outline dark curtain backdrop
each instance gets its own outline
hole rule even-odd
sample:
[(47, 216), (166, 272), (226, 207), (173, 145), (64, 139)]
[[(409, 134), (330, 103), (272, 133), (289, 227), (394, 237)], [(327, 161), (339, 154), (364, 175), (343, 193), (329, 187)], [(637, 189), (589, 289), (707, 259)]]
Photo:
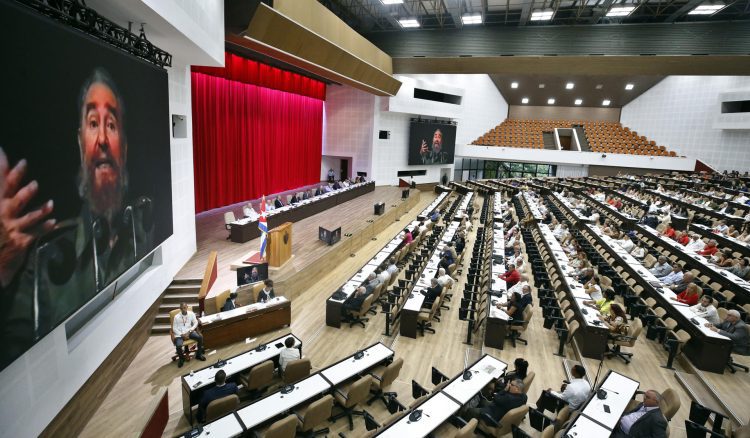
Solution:
[[(196, 213), (314, 183), (320, 180), (323, 119), (323, 100), (201, 73), (194, 70), (192, 74), (193, 147)], [(326, 84), (303, 77), (312, 86), (310, 95), (322, 86), (324, 97)], [(294, 73), (280, 71), (279, 86)], [(291, 79), (292, 89), (297, 89), (300, 80)], [(272, 80), (266, 77), (261, 82), (267, 83)]]

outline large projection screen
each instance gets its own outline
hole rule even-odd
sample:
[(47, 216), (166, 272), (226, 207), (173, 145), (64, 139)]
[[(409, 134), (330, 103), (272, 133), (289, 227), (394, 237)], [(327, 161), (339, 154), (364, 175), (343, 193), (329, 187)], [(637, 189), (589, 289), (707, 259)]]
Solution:
[(4, 62), (0, 77), (3, 89), (0, 110), (0, 184), (0, 296), (4, 308), (0, 315), (0, 371), (104, 289), (172, 234), (172, 215), (168, 81), (167, 72), (14, 2), (1, 2), (0, 7), (0, 31)]

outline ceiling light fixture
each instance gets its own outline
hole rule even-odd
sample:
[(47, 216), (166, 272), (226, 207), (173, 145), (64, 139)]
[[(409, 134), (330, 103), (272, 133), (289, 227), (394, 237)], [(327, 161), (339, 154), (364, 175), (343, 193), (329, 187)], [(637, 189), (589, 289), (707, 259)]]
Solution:
[(532, 12), (530, 19), (530, 21), (551, 21), (554, 15), (554, 10), (548, 9), (540, 9)]
[(553, 98), (549, 98), (547, 102), (549, 105), (553, 105), (555, 103), (555, 99)]
[(522, 97), (521, 103), (523, 104), (527, 104), (529, 101), (530, 100), (526, 97), (524, 97), (523, 99)]
[(598, 90), (601, 90), (603, 88), (603, 84), (598, 84), (594, 87)]
[(462, 15), (461, 19), (463, 24), (466, 25), (476, 24), (480, 24), (483, 22), (481, 14), (465, 14), (467, 15)]
[(512, 82), (511, 84), (511, 88), (515, 89), (518, 88), (519, 85), (518, 82)]
[(403, 3), (403, 0), (381, 0), (384, 5), (388, 5), (401, 4)]
[(627, 5), (623, 6), (617, 6), (613, 7), (607, 12), (606, 17), (624, 17), (630, 14), (636, 9), (637, 5)]
[(634, 84), (630, 83), (628, 83), (627, 85), (626, 83), (625, 90), (632, 90), (634, 88)]
[(538, 88), (542, 89), (545, 88), (545, 84), (544, 83), (540, 83), (538, 86)]
[(727, 6), (723, 3), (714, 3), (712, 4), (708, 4), (700, 5), (688, 13), (688, 15), (712, 15), (716, 13)]
[(602, 105), (605, 106), (609, 106), (611, 102), (609, 99), (605, 99), (604, 101), (603, 99)]
[(574, 88), (574, 83), (570, 82), (568, 83), (567, 83), (565, 88), (569, 90)]
[(420, 27), (420, 26), (419, 22), (415, 19), (412, 18), (408, 19), (402, 19), (398, 20), (398, 21), (402, 28), (416, 28)]
[(581, 105), (583, 101), (583, 100), (579, 98), (580, 99), (576, 99), (574, 103), (576, 105)]

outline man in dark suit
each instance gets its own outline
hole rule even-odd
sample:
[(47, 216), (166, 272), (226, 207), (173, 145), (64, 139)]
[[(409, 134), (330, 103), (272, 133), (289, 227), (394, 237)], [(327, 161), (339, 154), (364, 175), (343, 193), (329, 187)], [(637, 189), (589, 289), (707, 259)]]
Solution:
[(352, 319), (351, 312), (360, 309), (369, 294), (364, 286), (359, 286), (355, 291), (344, 303), (342, 310), (343, 318), (345, 321), (349, 321)]
[(238, 307), (236, 303), (237, 293), (232, 291), (224, 304), (221, 309), (222, 312), (232, 310)]
[(612, 436), (616, 438), (666, 438), (667, 421), (660, 409), (659, 404), (662, 398), (661, 394), (654, 390), (645, 391), (643, 403), (639, 404), (634, 410), (625, 413), (621, 418)]
[(295, 204), (299, 202), (299, 200), (296, 193), (294, 193), (290, 201), (291, 204)]
[(269, 279), (264, 281), (264, 288), (259, 292), (258, 297), (258, 302), (264, 302), (269, 300), (275, 298), (273, 287), (273, 281)]
[(709, 323), (706, 324), (710, 329), (731, 339), (733, 343), (733, 353), (740, 355), (750, 355), (750, 340), (748, 337), (747, 327), (740, 314), (737, 310), (732, 309), (728, 311), (724, 321), (717, 326), (714, 326)]
[(491, 401), (481, 400), (478, 407), (467, 409), (465, 416), (471, 418), (481, 418), (482, 414), (488, 414), (495, 422), (499, 422), (506, 413), (513, 409), (517, 408), (526, 404), (527, 400), (527, 396), (523, 392), (524, 384), (521, 379), (514, 379), (509, 382), (504, 389), (495, 393)]
[(323, 194), (324, 193), (321, 187), (319, 186), (315, 189), (314, 196), (318, 196)]
[(441, 292), (443, 288), (438, 282), (436, 278), (431, 278), (431, 286), (424, 291), (420, 291), (425, 296), (422, 306), (424, 308), (431, 308), (435, 300), (439, 297)]
[(226, 383), (226, 372), (223, 370), (219, 370), (215, 376), (215, 380), (216, 386), (207, 390), (204, 392), (199, 405), (197, 416), (200, 422), (205, 422), (206, 418), (205, 418), (207, 406), (211, 401), (219, 399), (232, 394), (237, 394), (238, 388), (235, 383)]
[(284, 204), (279, 196), (277, 196), (274, 201), (274, 204), (275, 208), (279, 208), (284, 206), (286, 204)]

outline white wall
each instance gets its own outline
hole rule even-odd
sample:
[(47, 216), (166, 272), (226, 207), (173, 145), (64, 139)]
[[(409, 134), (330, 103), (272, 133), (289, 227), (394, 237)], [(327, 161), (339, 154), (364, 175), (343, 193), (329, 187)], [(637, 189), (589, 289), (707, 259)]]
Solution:
[[(322, 156), (352, 157), (351, 167), (352, 175), (356, 175), (360, 171), (372, 176), (372, 140), (378, 136), (374, 131), (374, 123), (376, 96), (347, 86), (339, 85), (328, 85), (326, 92), (326, 100), (324, 108), (324, 134), (322, 150)], [(321, 167), (323, 180), (329, 168), (333, 167), (338, 177), (340, 167), (336, 160), (336, 166)]]
[[(456, 146), (469, 143), (503, 121), (508, 113), (508, 105), (491, 80), (488, 75), (452, 75), (420, 75), (398, 76), (405, 84), (395, 98), (377, 98), (380, 102), (376, 107), (372, 158), (373, 175), (378, 185), (394, 185), (398, 183), (397, 172), (403, 170), (427, 170), (427, 175), (414, 177), (416, 183), (425, 183), (438, 182), (440, 178), (440, 169), (446, 167), (451, 169), (449, 175), (453, 175), (453, 165), (408, 166), (408, 143), (410, 118), (420, 115), (447, 117), (457, 121)], [(444, 89), (453, 94), (463, 95), (461, 105), (437, 104), (418, 99), (409, 98), (409, 94), (413, 92), (413, 83), (429, 89)], [(389, 130), (392, 136), (387, 140), (379, 140), (376, 133), (380, 130)]]
[[(37, 437), (86, 381), (169, 284), (178, 271), (196, 250), (194, 211), (190, 69), (191, 58), (173, 58), (173, 67), (169, 69), (169, 114), (182, 114), (187, 117), (188, 137), (183, 139), (171, 139), (171, 151), (173, 235), (160, 246), (162, 264), (153, 267), (136, 280), (79, 332), (75, 335), (76, 345), (68, 345), (64, 325), (59, 326), (3, 371), (0, 375), (0, 437)], [(185, 10), (177, 6), (177, 0), (162, 0), (162, 11), (174, 10), (184, 19)], [(218, 8), (213, 8), (212, 13), (219, 14), (223, 24), (223, 4)], [(165, 129), (171, 130), (171, 118), (163, 121)], [(223, 32), (218, 32), (219, 46), (223, 47)], [(216, 46), (215, 42), (202, 42), (202, 46)], [(205, 59), (206, 52), (196, 53), (196, 57)], [(140, 16), (133, 16), (132, 21), (140, 22)], [(186, 46), (182, 40), (174, 43)], [(202, 15), (195, 19), (206, 20)], [(161, 47), (169, 51), (170, 47)]]
[(720, 112), (720, 93), (732, 91), (750, 90), (750, 76), (670, 76), (665, 79), (625, 106), (620, 114), (622, 124), (655, 141), (680, 155), (700, 159), (718, 170), (731, 170), (750, 171), (750, 131), (713, 129), (712, 125)]

